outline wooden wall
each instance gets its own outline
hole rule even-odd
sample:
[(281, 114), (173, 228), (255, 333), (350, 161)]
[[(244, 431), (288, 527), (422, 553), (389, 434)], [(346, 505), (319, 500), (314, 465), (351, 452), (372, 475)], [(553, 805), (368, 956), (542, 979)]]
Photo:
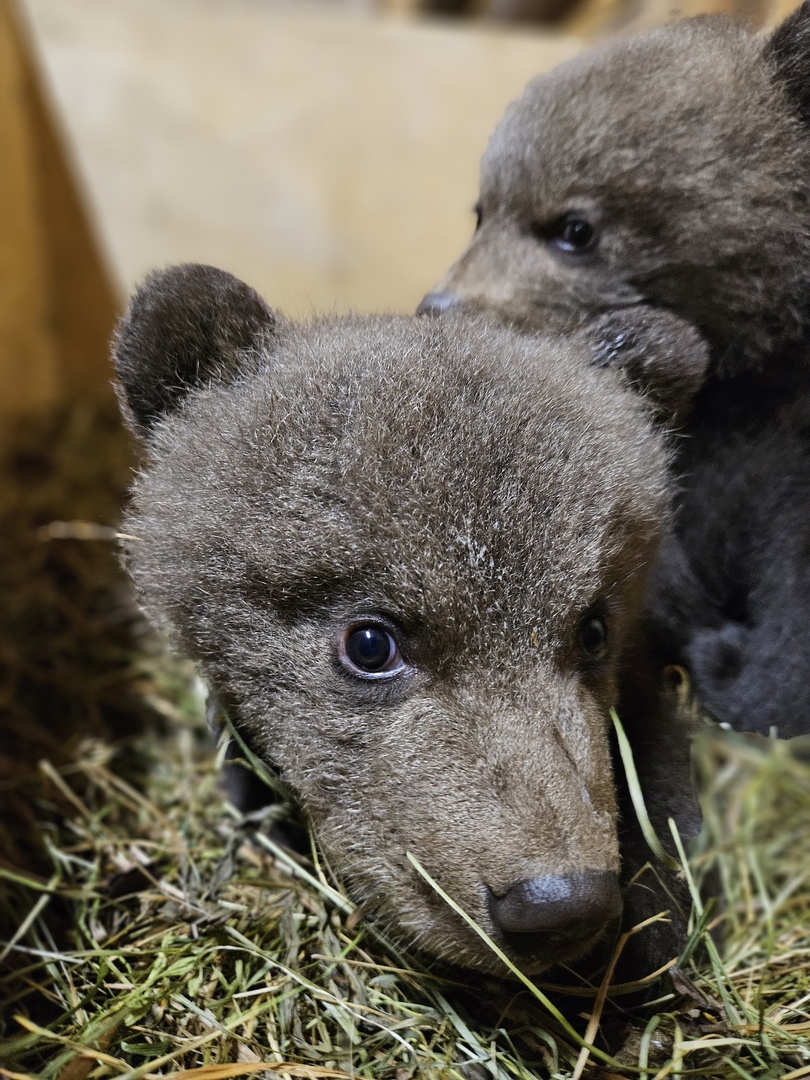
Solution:
[(323, 310), (411, 310), (464, 246), (473, 227), (480, 155), (503, 109), (533, 75), (572, 55), (581, 45), (573, 39), (537, 32), (495, 32), (487, 27), (351, 14), (334, 5), (242, 0), (25, 0), (50, 92), (60, 109), (117, 286), (124, 296), (151, 267), (185, 260), (213, 263), (249, 281), (273, 305), (296, 317)]
[(8, 0), (0, 0), (0, 413), (19, 412), (77, 395), (92, 396), (109, 394), (108, 341), (116, 306), (113, 290), (95, 244), (87, 214), (68, 167), (58, 134), (44, 101), (27, 44)]

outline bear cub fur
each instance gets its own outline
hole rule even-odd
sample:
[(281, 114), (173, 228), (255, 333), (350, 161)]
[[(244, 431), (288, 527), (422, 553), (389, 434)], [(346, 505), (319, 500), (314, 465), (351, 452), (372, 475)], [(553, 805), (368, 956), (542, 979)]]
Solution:
[[(148, 451), (126, 523), (127, 562), (146, 611), (198, 665), (252, 750), (282, 775), (301, 802), (327, 859), (372, 920), (439, 960), (502, 974), (497, 958), (414, 870), (409, 852), (523, 970), (534, 974), (561, 962), (597, 967), (610, 953), (617, 930), (663, 909), (672, 914), (633, 938), (635, 972), (644, 974), (675, 958), (683, 942), (684, 881), (664, 866), (652, 868), (615, 759), (609, 710), (618, 703), (624, 657), (634, 647), (646, 574), (668, 522), (667, 448), (647, 401), (627, 391), (622, 374), (589, 363), (599, 351), (595, 330), (572, 338), (524, 335), (481, 318), (352, 317), (293, 324), (271, 312), (248, 286), (211, 267), (182, 266), (152, 275), (136, 294), (118, 330), (115, 353), (123, 411)], [(675, 715), (642, 688), (631, 699), (624, 714), (651, 818), (664, 837), (672, 815), (687, 839), (700, 822), (690, 781), (688, 740)], [(656, 408), (679, 408), (683, 389), (664, 380)], [(654, 357), (661, 327), (645, 326)], [(687, 327), (684, 348), (694, 358), (695, 337)]]
[(810, 0), (770, 34), (751, 34), (725, 17), (697, 17), (591, 50), (530, 83), (495, 130), (482, 162), (478, 228), (467, 250), (421, 306), (423, 311), (442, 312), (453, 307), (491, 310), (519, 326), (563, 330), (640, 305), (675, 313), (698, 329), (712, 348), (710, 370), (682, 432), (675, 468), (680, 486), (675, 532), (661, 553), (648, 598), (650, 633), (662, 662), (680, 663), (690, 671), (701, 704), (718, 720), (737, 728), (789, 736), (810, 731), (810, 327)]

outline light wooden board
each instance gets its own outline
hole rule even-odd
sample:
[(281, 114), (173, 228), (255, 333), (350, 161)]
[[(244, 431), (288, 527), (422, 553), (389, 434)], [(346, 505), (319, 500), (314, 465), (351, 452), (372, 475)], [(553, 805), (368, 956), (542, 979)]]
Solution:
[(108, 343), (116, 306), (111, 286), (94, 241), (92, 229), (40, 90), (38, 77), (9, 0), (0, 0), (0, 414), (18, 413), (52, 405), (73, 396), (93, 397), (110, 393)]
[(152, 266), (192, 259), (217, 264), (247, 279), (275, 305), (295, 316), (318, 310), (410, 310), (465, 245), (472, 227), (479, 158), (502, 110), (530, 77), (575, 53), (577, 41), (547, 35), (334, 12), (314, 4), (285, 4), (254, 0), (24, 0), (50, 92), (67, 131), (75, 162), (94, 207), (104, 247), (123, 293)]
[(19, 411), (54, 399), (56, 392), (55, 359), (51, 340), (47, 330), (47, 294), (44, 244), (36, 197), (33, 137), (28, 120), (25, 71), (9, 11), (0, 4), (0, 144), (3, 163), (0, 167), (0, 411)]

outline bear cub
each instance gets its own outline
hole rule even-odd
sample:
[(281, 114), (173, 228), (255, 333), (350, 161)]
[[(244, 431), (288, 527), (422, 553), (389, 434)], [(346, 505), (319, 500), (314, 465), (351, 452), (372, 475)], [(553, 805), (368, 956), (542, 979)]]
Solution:
[[(135, 295), (117, 333), (115, 354), (123, 412), (146, 446), (146, 463), (135, 481), (125, 557), (146, 611), (199, 666), (247, 743), (295, 792), (332, 867), (373, 921), (440, 961), (503, 974), (496, 956), (426, 883), (407, 858), (410, 852), (525, 972), (538, 973), (559, 962), (595, 969), (609, 956), (617, 932), (662, 909), (671, 913), (632, 938), (637, 975), (674, 960), (684, 941), (685, 884), (674, 871), (650, 863), (614, 754), (610, 709), (618, 705), (624, 657), (637, 646), (638, 617), (647, 571), (669, 522), (668, 451), (648, 401), (628, 391), (623, 373), (590, 365), (599, 348), (593, 331), (569, 338), (521, 334), (482, 318), (351, 317), (294, 324), (275, 314), (243, 283), (210, 267), (184, 266), (153, 274)], [(700, 823), (690, 780), (688, 738), (664, 704), (638, 690), (624, 714), (651, 818), (665, 838), (670, 815), (687, 839)], [(664, 381), (655, 408), (679, 408), (683, 389)], [(646, 326), (654, 358), (660, 327)], [(693, 359), (696, 341), (687, 327), (685, 349)]]
[(708, 375), (683, 426), (675, 468), (679, 482), (674, 533), (661, 552), (647, 602), (650, 629), (661, 663), (679, 663), (690, 671), (701, 705), (718, 720), (739, 729), (790, 736), (810, 731), (810, 325), (810, 0), (771, 33), (753, 35), (725, 17), (697, 17), (590, 50), (531, 83), (496, 128), (482, 161), (478, 227), (467, 250), (420, 307), (427, 312), (486, 309), (521, 327), (567, 330), (635, 307), (672, 312), (697, 327), (712, 349)]

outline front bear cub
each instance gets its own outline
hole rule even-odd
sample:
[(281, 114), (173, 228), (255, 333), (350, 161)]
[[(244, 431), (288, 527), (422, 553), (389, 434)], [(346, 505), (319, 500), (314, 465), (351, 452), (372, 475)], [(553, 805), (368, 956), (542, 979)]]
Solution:
[[(633, 641), (644, 577), (668, 521), (667, 455), (646, 403), (624, 389), (616, 372), (588, 367), (585, 339), (531, 338), (474, 318), (439, 322), (411, 317), (325, 318), (297, 326), (273, 314), (250, 288), (212, 267), (185, 266), (152, 275), (136, 295), (118, 331), (115, 352), (124, 412), (147, 446), (148, 460), (134, 486), (126, 560), (147, 612), (200, 667), (253, 750), (282, 774), (299, 799), (331, 864), (372, 919), (442, 961), (503, 973), (493, 952), (420, 878), (407, 858), (410, 852), (523, 970), (535, 974), (558, 962), (597, 964), (609, 954), (617, 929), (665, 908), (672, 916), (636, 936), (636, 960), (645, 973), (675, 958), (683, 940), (683, 882), (667, 869), (637, 873), (649, 859), (612, 762), (610, 708), (619, 703), (619, 668)], [(647, 700), (625, 714), (652, 819), (665, 834), (669, 814), (688, 838), (699, 823), (689, 778), (688, 741), (673, 719)]]
[(594, 319), (645, 308), (671, 312), (698, 328), (712, 349), (708, 375), (685, 425), (675, 465), (679, 483), (675, 530), (657, 566), (648, 603), (650, 633), (662, 660), (689, 668), (701, 703), (716, 719), (737, 728), (791, 736), (810, 729), (810, 365), (810, 2), (806, 2), (771, 34), (752, 35), (725, 17), (689, 19), (591, 50), (530, 83), (495, 130), (482, 162), (478, 228), (468, 248), (421, 307), (434, 313), (453, 306), (492, 311), (518, 326), (568, 331)]

